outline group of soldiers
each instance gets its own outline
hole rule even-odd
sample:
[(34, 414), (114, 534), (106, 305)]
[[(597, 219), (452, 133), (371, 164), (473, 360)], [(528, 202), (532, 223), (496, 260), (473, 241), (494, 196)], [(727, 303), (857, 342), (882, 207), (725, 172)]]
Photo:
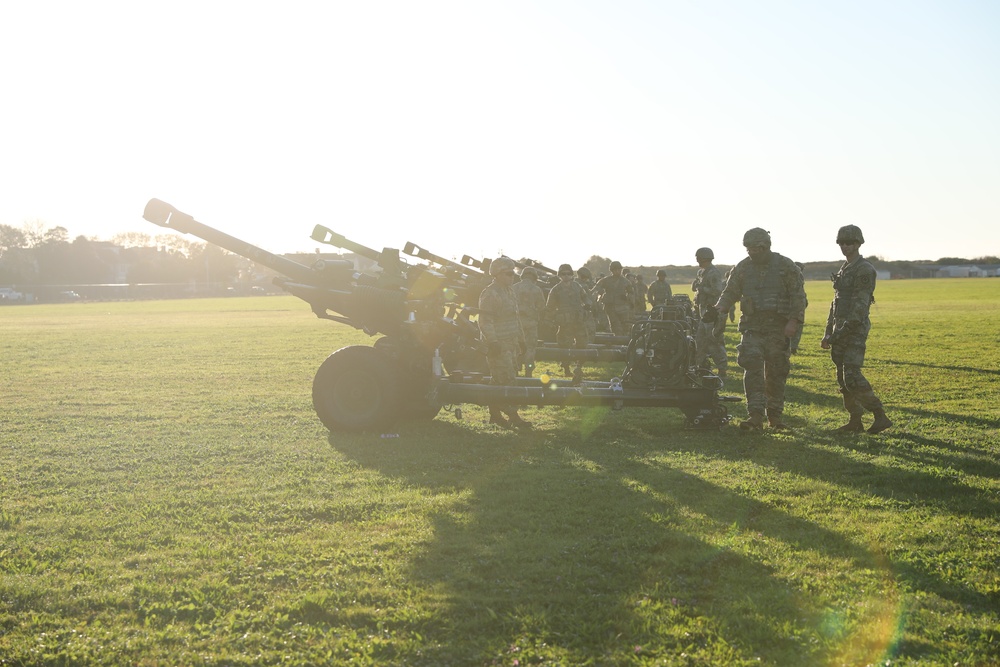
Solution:
[[(713, 264), (714, 252), (708, 247), (699, 248), (695, 254), (699, 269), (692, 286), (698, 323), (695, 333), (698, 366), (710, 370), (712, 363), (722, 379), (729, 373), (724, 339), (725, 319), (735, 320), (735, 304), (740, 303), (738, 364), (744, 371), (743, 381), (748, 415), (739, 425), (743, 430), (788, 429), (783, 420), (785, 387), (790, 368), (790, 356), (798, 346), (807, 306), (802, 266), (772, 250), (770, 233), (760, 227), (747, 230), (742, 241), (748, 255), (725, 275)], [(586, 266), (575, 272), (567, 263), (558, 268), (559, 281), (545, 294), (532, 267), (524, 268), (518, 281), (513, 260), (502, 256), (489, 266), (493, 281), (480, 295), (479, 325), (487, 350), (492, 385), (511, 385), (521, 368), (530, 377), (534, 366), (539, 327), (546, 318), (556, 327), (556, 342), (562, 348), (585, 348), (602, 328), (622, 336), (628, 335), (633, 321), (646, 310), (646, 301), (655, 308), (671, 301), (672, 292), (664, 271), (658, 271), (656, 280), (646, 287), (639, 276), (627, 277), (620, 262), (610, 262), (610, 274), (595, 281)], [(858, 432), (865, 430), (862, 418), (866, 410), (875, 416), (868, 433), (879, 433), (893, 425), (861, 370), (870, 326), (869, 309), (874, 300), (876, 269), (858, 253), (864, 237), (857, 225), (846, 225), (838, 231), (837, 242), (846, 260), (833, 279), (834, 294), (821, 347), (830, 350), (843, 402), (851, 419), (837, 431)], [(503, 427), (530, 428), (514, 408), (489, 407), (489, 422)], [(641, 296), (641, 312), (636, 300)]]

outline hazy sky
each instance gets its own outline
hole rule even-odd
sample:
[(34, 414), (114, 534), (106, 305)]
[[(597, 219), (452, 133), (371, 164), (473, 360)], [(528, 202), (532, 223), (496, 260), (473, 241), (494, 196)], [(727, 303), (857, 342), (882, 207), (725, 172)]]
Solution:
[(862, 226), (868, 241), (861, 252), (895, 260), (1000, 254), (1000, 2), (951, 0), (847, 1), (464, 1), (190, 2), (32, 2), (0, 3), (0, 223), (18, 227), (31, 220), (104, 239), (124, 231), (161, 232), (140, 217), (149, 197), (161, 198), (205, 223), (274, 251), (313, 250), (309, 235), (316, 222), (377, 249), (412, 241), (445, 256), (510, 254), (577, 266), (595, 253), (627, 264), (693, 264), (696, 247), (712, 246), (720, 263), (742, 259), (741, 235), (755, 225), (771, 230), (775, 250), (800, 261), (837, 259), (836, 228), (851, 223)]

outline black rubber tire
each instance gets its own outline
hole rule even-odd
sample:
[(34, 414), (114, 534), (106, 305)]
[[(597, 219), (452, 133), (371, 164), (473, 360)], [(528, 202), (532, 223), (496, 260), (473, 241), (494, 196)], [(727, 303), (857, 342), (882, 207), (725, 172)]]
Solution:
[(371, 347), (358, 345), (341, 348), (330, 355), (319, 368), (313, 381), (313, 398), (314, 408), (321, 422), (332, 431), (362, 431), (383, 429), (391, 425), (399, 415), (399, 388), (398, 383), (385, 359)]

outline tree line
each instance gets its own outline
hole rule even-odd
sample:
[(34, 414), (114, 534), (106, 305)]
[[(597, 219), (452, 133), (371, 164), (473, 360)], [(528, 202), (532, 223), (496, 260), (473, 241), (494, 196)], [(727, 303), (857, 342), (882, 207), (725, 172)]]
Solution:
[[(191, 241), (175, 234), (151, 235), (135, 232), (119, 234), (106, 241), (79, 236), (71, 240), (67, 229), (60, 226), (48, 228), (35, 221), (18, 228), (0, 223), (0, 285), (14, 285), (43, 291), (46, 286), (163, 284), (184, 285), (224, 285), (244, 284), (254, 279), (249, 261), (234, 254), (202, 241)], [(874, 257), (875, 266), (909, 277), (918, 266), (930, 264), (947, 265), (1000, 265), (1000, 257), (984, 256), (971, 259), (952, 257), (922, 262), (886, 262)], [(669, 265), (627, 267), (642, 276), (647, 283), (654, 280), (657, 269), (664, 269), (671, 283), (688, 283), (694, 278), (698, 267)], [(839, 261), (806, 263), (804, 271), (807, 279), (825, 279), (839, 267)], [(597, 276), (608, 272), (609, 259), (594, 254), (585, 264)]]

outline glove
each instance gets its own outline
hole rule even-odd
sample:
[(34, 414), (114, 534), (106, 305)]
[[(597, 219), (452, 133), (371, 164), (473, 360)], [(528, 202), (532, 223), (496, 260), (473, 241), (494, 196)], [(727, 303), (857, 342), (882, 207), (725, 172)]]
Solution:
[(702, 316), (701, 319), (702, 322), (711, 324), (715, 324), (718, 318), (718, 311), (714, 308), (708, 308)]

